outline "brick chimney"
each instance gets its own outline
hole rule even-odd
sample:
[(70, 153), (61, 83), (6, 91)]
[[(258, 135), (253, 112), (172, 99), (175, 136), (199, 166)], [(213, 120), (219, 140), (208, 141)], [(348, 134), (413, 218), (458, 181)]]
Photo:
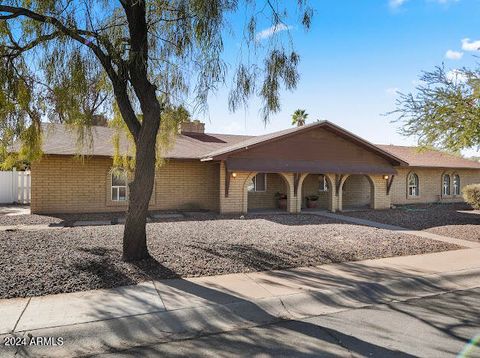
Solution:
[(197, 120), (193, 120), (195, 121), (190, 121), (181, 123), (180, 128), (180, 133), (204, 133), (205, 131), (205, 124)]

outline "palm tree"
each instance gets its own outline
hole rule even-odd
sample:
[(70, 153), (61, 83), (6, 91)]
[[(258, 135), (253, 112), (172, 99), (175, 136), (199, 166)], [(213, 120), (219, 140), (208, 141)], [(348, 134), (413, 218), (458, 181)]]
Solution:
[(292, 116), (292, 125), (302, 126), (305, 125), (308, 115), (304, 109), (297, 109)]

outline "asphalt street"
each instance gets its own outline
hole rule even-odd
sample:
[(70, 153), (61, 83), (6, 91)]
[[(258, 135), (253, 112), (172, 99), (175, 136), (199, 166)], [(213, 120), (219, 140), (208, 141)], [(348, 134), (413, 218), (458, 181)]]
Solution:
[(382, 357), (454, 357), (458, 355), (462, 357), (480, 357), (480, 287), (470, 290), (450, 292), (424, 298), (417, 298), (402, 302), (395, 302), (354, 309), (348, 309), (341, 312), (298, 320), (291, 320), (263, 326), (211, 335), (185, 340), (134, 348), (126, 351), (111, 353), (112, 356), (140, 357), (177, 356), (202, 357), (207, 356), (225, 357), (238, 356), (250, 357), (254, 356), (265, 357), (345, 356)]

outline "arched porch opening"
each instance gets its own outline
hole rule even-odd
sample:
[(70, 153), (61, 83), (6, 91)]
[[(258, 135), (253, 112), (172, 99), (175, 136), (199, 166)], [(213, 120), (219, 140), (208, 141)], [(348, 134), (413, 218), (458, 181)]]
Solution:
[(252, 173), (247, 180), (245, 184), (246, 197), (247, 201), (247, 212), (253, 213), (257, 212), (274, 211), (288, 211), (290, 197), (289, 196), (290, 191), (288, 181), (284, 178), (282, 174), (276, 173), (260, 173)]
[(325, 174), (315, 174), (311, 173), (304, 177), (301, 186), (301, 210), (332, 210), (332, 198), (334, 187), (329, 177)]
[(342, 210), (355, 210), (367, 208), (374, 208), (374, 184), (371, 178), (367, 175), (354, 174), (348, 176), (343, 182), (341, 189)]

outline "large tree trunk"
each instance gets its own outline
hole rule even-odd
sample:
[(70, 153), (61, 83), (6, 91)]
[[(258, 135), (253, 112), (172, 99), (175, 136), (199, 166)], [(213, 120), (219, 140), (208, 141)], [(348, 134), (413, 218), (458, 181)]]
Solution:
[(134, 180), (129, 184), (129, 206), (125, 225), (123, 243), (123, 259), (126, 261), (132, 261), (144, 259), (149, 257), (146, 239), (146, 222), (148, 211), (148, 206), (152, 193), (155, 175), (156, 147), (156, 139), (160, 121), (160, 114), (159, 103), (155, 97), (146, 107), (150, 109), (143, 113), (144, 117), (141, 129), (136, 144), (136, 160)]

